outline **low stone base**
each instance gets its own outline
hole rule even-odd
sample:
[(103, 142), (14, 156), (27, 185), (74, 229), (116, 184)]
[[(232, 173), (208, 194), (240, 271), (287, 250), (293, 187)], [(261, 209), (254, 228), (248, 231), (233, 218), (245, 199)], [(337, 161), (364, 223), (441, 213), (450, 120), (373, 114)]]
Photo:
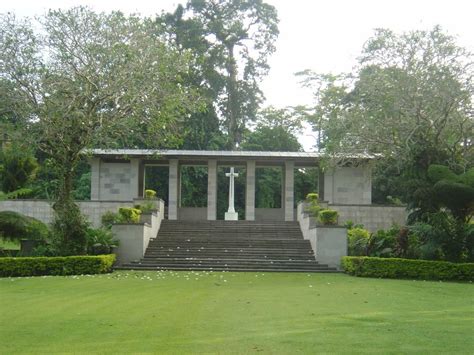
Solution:
[(238, 220), (238, 213), (236, 212), (226, 212), (225, 215), (225, 220)]

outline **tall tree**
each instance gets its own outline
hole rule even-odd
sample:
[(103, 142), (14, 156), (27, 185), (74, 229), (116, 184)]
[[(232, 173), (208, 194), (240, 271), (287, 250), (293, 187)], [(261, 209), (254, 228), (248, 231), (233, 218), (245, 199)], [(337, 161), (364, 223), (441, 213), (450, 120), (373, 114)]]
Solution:
[(182, 83), (182, 76), (187, 72), (189, 62), (165, 41), (154, 21), (136, 16), (126, 16), (119, 12), (105, 13), (95, 13), (83, 6), (65, 11), (50, 11), (35, 24), (28, 20), (18, 20), (10, 14), (2, 15), (0, 22), (0, 70), (2, 78), (15, 86), (9, 93), (15, 103), (20, 101), (30, 114), (24, 116), (29, 133), (26, 137), (32, 137), (40, 150), (46, 153), (59, 177), (59, 191), (54, 207), (56, 214), (56, 231), (62, 241), (63, 254), (83, 253), (85, 237), (80, 214), (73, 200), (73, 178), (83, 149), (94, 146), (103, 147), (127, 144), (128, 139), (146, 141), (151, 145), (165, 139), (176, 118), (195, 108), (199, 102), (190, 88)]
[(174, 14), (167, 14), (161, 20), (166, 23), (174, 41), (184, 48), (200, 53), (196, 63), (197, 76), (207, 91), (212, 102), (209, 107), (210, 117), (215, 106), (219, 109), (228, 137), (227, 148), (234, 148), (240, 143), (247, 122), (254, 120), (262, 95), (258, 85), (261, 78), (269, 69), (267, 59), (275, 50), (274, 43), (278, 34), (278, 21), (276, 9), (260, 0), (189, 0), (185, 8), (179, 6)]
[[(447, 164), (459, 172), (467, 170), (473, 164), (473, 130), (474, 64), (472, 54), (457, 45), (454, 38), (444, 33), (438, 26), (429, 31), (413, 31), (399, 35), (384, 29), (377, 30), (365, 45), (354, 72), (340, 75), (318, 75), (309, 71), (300, 73), (304, 78), (304, 84), (314, 88), (316, 100), (315, 106), (309, 110), (308, 119), (321, 134), (320, 150), (330, 153), (358, 152), (379, 153), (384, 157), (381, 161), (385, 169), (390, 169), (390, 175), (402, 175), (405, 181), (410, 179), (415, 185), (426, 179), (428, 167), (433, 163)], [(405, 199), (410, 201), (410, 196), (416, 186), (404, 185)]]
[(241, 146), (242, 150), (257, 151), (301, 151), (302, 147), (298, 141), (297, 136), (302, 130), (301, 120), (291, 109), (277, 109), (273, 107), (269, 107), (262, 110), (257, 114), (255, 127), (251, 130), (245, 133)]

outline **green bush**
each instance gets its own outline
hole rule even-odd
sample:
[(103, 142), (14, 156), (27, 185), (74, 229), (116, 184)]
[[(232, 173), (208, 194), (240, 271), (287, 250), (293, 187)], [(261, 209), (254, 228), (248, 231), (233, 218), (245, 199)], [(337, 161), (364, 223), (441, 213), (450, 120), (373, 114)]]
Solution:
[(309, 202), (318, 202), (319, 197), (318, 193), (308, 193), (306, 196), (306, 201)]
[(451, 280), (474, 281), (474, 263), (453, 263), (442, 261), (434, 261), (390, 258), (364, 257), (356, 257), (348, 256), (342, 258), (342, 265), (346, 273), (356, 276), (367, 277), (390, 278), (412, 279), (433, 280)]
[(51, 241), (59, 255), (65, 256), (84, 255), (87, 253), (87, 230), (89, 223), (82, 214), (78, 205), (68, 198), (63, 201), (58, 200), (54, 205), (55, 214), (54, 219), (51, 225), (52, 229), (52, 233)]
[(418, 222), (410, 226), (410, 234), (415, 235), (419, 242), (418, 253), (422, 259), (441, 259), (454, 262), (474, 262), (474, 225), (464, 223), (455, 218), (450, 214), (443, 211), (436, 213), (431, 213), (427, 219), (427, 223)]
[(150, 189), (146, 189), (145, 192), (145, 199), (155, 199), (157, 194), (158, 193), (154, 190)]
[(119, 214), (111, 211), (108, 211), (104, 213), (101, 218), (101, 222), (102, 226), (107, 228), (111, 228), (112, 225), (119, 222), (120, 218)]
[(157, 210), (157, 208), (156, 204), (152, 201), (145, 201), (145, 202), (139, 205), (135, 205), (134, 208), (138, 209), (142, 212), (140, 213), (150, 213)]
[(370, 237), (370, 233), (367, 229), (356, 227), (358, 228), (353, 228), (348, 230), (348, 249), (349, 255), (354, 256), (361, 256), (366, 255), (368, 242)]
[(47, 238), (49, 233), (48, 227), (43, 223), (35, 218), (29, 217), (13, 211), (2, 211), (0, 214), (0, 233), (4, 239), (9, 240), (32, 239), (39, 240), (43, 240)]
[(344, 228), (345, 227), (349, 230), (355, 228), (364, 228), (364, 225), (359, 223), (355, 223), (351, 220), (347, 220), (344, 224)]
[(439, 181), (444, 180), (455, 182), (458, 182), (460, 178), (452, 171), (446, 166), (435, 164), (433, 164), (428, 167), (428, 176), (431, 181), (431, 182), (435, 183)]
[(311, 216), (317, 218), (321, 209), (321, 208), (319, 205), (315, 204), (310, 204), (305, 208), (305, 212), (309, 214)]
[(115, 255), (111, 254), (110, 255), (88, 256), (49, 257), (22, 257), (14, 258), (8, 257), (4, 258), (0, 258), (0, 277), (34, 276), (51, 275), (70, 275), (95, 274), (111, 272), (113, 264), (115, 260)]
[(122, 207), (120, 208), (119, 209), (119, 218), (118, 222), (121, 223), (139, 223), (141, 211), (140, 209), (128, 207)]
[(37, 161), (33, 154), (18, 147), (11, 146), (3, 149), (0, 153), (0, 162), (2, 166), (0, 172), (1, 190), (7, 193), (22, 189), (28, 185), (35, 177), (39, 166)]
[(113, 234), (110, 228), (102, 227), (104, 228), (93, 229), (95, 228), (88, 228), (87, 233), (87, 251), (89, 255), (97, 255), (108, 254), (112, 252), (112, 248), (118, 246), (119, 242), (113, 238)]
[(386, 230), (378, 230), (377, 232), (370, 235), (367, 245), (367, 256), (382, 257), (388, 257), (399, 256), (394, 254), (397, 248), (397, 238), (400, 232), (400, 228), (394, 225), (390, 229)]
[(322, 209), (324, 210), (320, 210), (318, 215), (320, 222), (324, 225), (336, 225), (338, 222), (338, 213), (336, 210), (328, 209)]
[(318, 202), (319, 195), (316, 193), (308, 193), (306, 197), (306, 204), (304, 210), (304, 212), (308, 213), (311, 216), (317, 218), (321, 209)]

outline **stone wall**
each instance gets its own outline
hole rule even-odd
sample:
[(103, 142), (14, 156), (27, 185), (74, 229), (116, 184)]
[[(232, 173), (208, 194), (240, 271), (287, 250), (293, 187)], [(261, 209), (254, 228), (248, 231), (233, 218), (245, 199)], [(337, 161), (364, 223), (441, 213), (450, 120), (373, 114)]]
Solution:
[(138, 196), (132, 188), (134, 179), (138, 179), (138, 170), (133, 168), (131, 163), (109, 163), (101, 162), (100, 167), (99, 190), (99, 200), (120, 201), (129, 200), (129, 201)]
[(394, 224), (403, 225), (406, 223), (407, 213), (405, 206), (377, 205), (351, 205), (329, 204), (329, 208), (339, 211), (339, 224), (343, 224), (349, 220), (357, 224), (363, 224), (369, 231), (374, 232), (380, 229), (388, 229)]
[(53, 213), (51, 205), (49, 201), (45, 200), (6, 200), (4, 201), (0, 201), (0, 211), (11, 211), (20, 213), (37, 219), (45, 223), (51, 223), (53, 217)]
[(178, 210), (178, 220), (195, 221), (203, 221), (207, 220), (207, 207), (179, 207)]
[[(52, 222), (53, 216), (53, 211), (50, 202), (45, 200), (7, 200), (5, 201), (0, 201), (0, 211), (14, 211), (37, 219), (48, 224)], [(108, 211), (117, 212), (119, 207), (132, 207), (135, 203), (131, 201), (79, 201), (77, 202), (83, 214), (84, 214), (94, 227), (99, 227), (101, 223), (101, 216)]]
[(285, 212), (283, 208), (255, 208), (255, 220), (258, 221), (283, 221), (285, 218)]
[(324, 190), (323, 199), (329, 203), (340, 204), (356, 204), (371, 205), (371, 191), (372, 187), (371, 176), (371, 170), (369, 166), (362, 166), (360, 167), (339, 167), (335, 169), (329, 170), (324, 173)]

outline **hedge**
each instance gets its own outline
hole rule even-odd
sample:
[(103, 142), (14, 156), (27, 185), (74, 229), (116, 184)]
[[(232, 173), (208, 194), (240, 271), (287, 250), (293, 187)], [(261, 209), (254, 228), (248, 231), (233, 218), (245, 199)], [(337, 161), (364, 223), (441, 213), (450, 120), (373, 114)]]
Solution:
[(70, 275), (95, 274), (111, 272), (115, 257), (114, 253), (109, 255), (87, 256), (48, 257), (8, 257), (0, 258), (0, 277), (27, 276), (56, 275)]
[(367, 277), (390, 278), (412, 279), (433, 280), (451, 280), (474, 281), (474, 263), (454, 263), (442, 261), (433, 261), (395, 258), (359, 257), (346, 256), (342, 258), (342, 266), (347, 273), (356, 276)]

